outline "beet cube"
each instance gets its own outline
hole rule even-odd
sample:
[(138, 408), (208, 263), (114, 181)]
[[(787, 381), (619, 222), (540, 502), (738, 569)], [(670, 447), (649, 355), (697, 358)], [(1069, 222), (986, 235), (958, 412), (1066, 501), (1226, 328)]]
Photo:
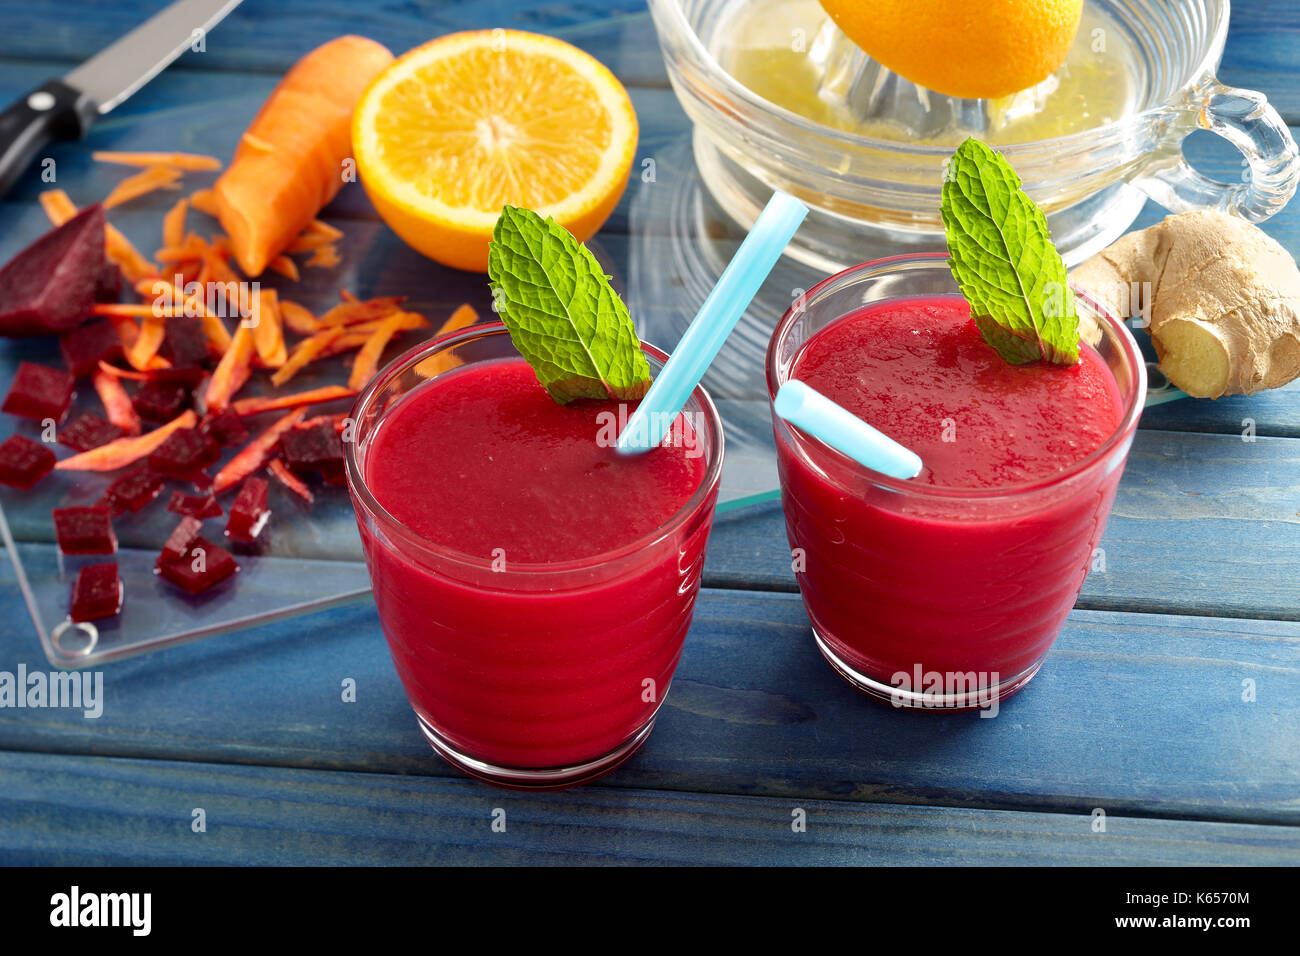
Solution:
[(208, 413), (200, 423), (200, 429), (204, 431), (222, 446), (231, 446), (242, 445), (249, 440), (249, 432), (241, 417), (231, 408), (227, 408), (218, 414)]
[(86, 208), (62, 225), (46, 233), (14, 257), (0, 271), (0, 335), (14, 337), (66, 332), (82, 323), (89, 315), (104, 268), (105, 222), (102, 205), (96, 204)]
[(213, 496), (190, 495), (180, 491), (174, 491), (166, 509), (171, 512), (203, 519), (222, 516), (224, 510)]
[(52, 513), (58, 545), (62, 553), (70, 555), (83, 554), (111, 554), (116, 551), (117, 541), (112, 526), (110, 508), (102, 506), (87, 507), (71, 507), (54, 509)]
[(99, 503), (109, 508), (115, 516), (128, 511), (138, 511), (155, 498), (163, 489), (164, 479), (150, 470), (146, 464), (142, 464), (120, 476), (109, 485)]
[(52, 451), (44, 445), (33, 441), (21, 435), (13, 435), (0, 445), (0, 483), (23, 489), (29, 488), (51, 471), (54, 467), (56, 459)]
[(179, 414), (188, 399), (188, 392), (185, 386), (172, 381), (152, 380), (143, 384), (132, 399), (132, 404), (141, 418), (158, 423), (168, 423)]
[(217, 460), (220, 454), (219, 446), (207, 435), (194, 428), (179, 428), (172, 432), (163, 443), (148, 456), (148, 465), (154, 471), (167, 476), (185, 479), (200, 471)]
[(209, 360), (208, 342), (198, 318), (184, 316), (172, 316), (165, 320), (164, 340), (160, 351), (177, 369), (201, 367)]
[(344, 452), (341, 438), (330, 422), (320, 422), (313, 425), (291, 429), (281, 437), (281, 446), (286, 464), (297, 473), (317, 471), (327, 479), (342, 477), (344, 468)]
[(60, 444), (78, 451), (85, 451), (99, 447), (125, 435), (125, 431), (94, 413), (85, 413), (66, 426), (58, 429), (57, 438)]
[(159, 561), (166, 562), (176, 561), (185, 556), (191, 546), (200, 536), (202, 528), (202, 521), (196, 517), (184, 516), (165, 543)]
[(245, 542), (253, 542), (262, 530), (270, 516), (270, 511), (267, 506), (268, 490), (268, 481), (258, 477), (250, 477), (245, 480), (231, 507), (226, 530), (226, 534), (233, 539)]
[(101, 360), (109, 362), (122, 358), (123, 350), (121, 339), (112, 324), (106, 320), (89, 323), (60, 336), (60, 351), (69, 370), (77, 377), (92, 375), (96, 371)]
[(20, 364), (7, 396), (0, 410), (38, 421), (51, 419), (58, 423), (62, 421), (71, 402), (75, 385), (75, 376), (70, 372), (35, 363), (25, 361)]
[(193, 541), (184, 555), (177, 559), (165, 560), (161, 555), (156, 564), (156, 570), (165, 579), (190, 594), (198, 594), (229, 577), (240, 569), (229, 552), (204, 538), (199, 536)]
[(120, 610), (123, 600), (123, 589), (116, 563), (104, 563), (85, 566), (80, 570), (72, 591), (70, 618), (76, 622), (90, 621), (116, 615)]

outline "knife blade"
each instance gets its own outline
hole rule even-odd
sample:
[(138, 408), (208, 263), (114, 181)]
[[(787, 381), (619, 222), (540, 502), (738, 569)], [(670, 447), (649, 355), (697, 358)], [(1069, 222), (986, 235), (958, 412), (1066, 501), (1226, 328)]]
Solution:
[(165, 68), (237, 6), (242, 0), (177, 0), (60, 79), (52, 79), (13, 103), (0, 116), (0, 195), (5, 194), (40, 151), (53, 140), (81, 138), (98, 115), (109, 112)]

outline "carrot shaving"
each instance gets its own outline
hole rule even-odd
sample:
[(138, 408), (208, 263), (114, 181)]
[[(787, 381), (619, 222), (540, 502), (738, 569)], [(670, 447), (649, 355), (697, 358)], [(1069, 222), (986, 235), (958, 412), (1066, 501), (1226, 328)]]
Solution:
[(209, 266), (212, 281), (224, 283), (241, 283), (241, 279), (227, 264), (228, 251), (222, 246), (214, 242), (209, 248), (205, 256), (205, 262)]
[(321, 354), (322, 351), (343, 334), (343, 328), (335, 328), (303, 340), (289, 355), (285, 363), (271, 377), (272, 384), (279, 387), (285, 384), (300, 370)]
[[(462, 364), (460, 359), (453, 353), (443, 350), (418, 363), (414, 369), (416, 373), (426, 378), (432, 378)], [(468, 327), (478, 321), (479, 316), (476, 310), (468, 304), (461, 304), (434, 334), (433, 338)]]
[(355, 390), (341, 386), (333, 385), (287, 395), (253, 397), (235, 400), (231, 406), (236, 413), (243, 417), (270, 411), (322, 403), (356, 396)]
[(117, 264), (128, 281), (135, 282), (143, 278), (159, 275), (159, 271), (157, 266), (142, 256), (122, 233), (110, 224), (106, 224), (106, 255)]
[(323, 247), (331, 246), (338, 240), (328, 235), (304, 232), (291, 243), (285, 250), (289, 253), (298, 253), (314, 251)]
[(295, 262), (286, 255), (280, 255), (272, 259), (268, 264), (268, 268), (294, 281), (299, 281), (299, 272)]
[(215, 476), (212, 492), (215, 495), (232, 486), (258, 470), (268, 459), (279, 440), (281, 435), (298, 423), (306, 414), (307, 408), (297, 408), (275, 422), (237, 453)]
[(355, 358), (348, 383), (348, 387), (359, 391), (375, 374), (378, 368), (378, 363), (384, 349), (397, 332), (402, 321), (402, 312), (384, 320), (363, 345)]
[(121, 181), (103, 201), (104, 209), (111, 209), (160, 189), (178, 189), (181, 176), (180, 170), (165, 166), (152, 166)]
[(168, 309), (159, 309), (154, 303), (96, 303), (92, 306), (91, 314), (100, 317), (137, 317), (141, 318), (155, 315), (155, 308), (163, 315), (173, 315), (182, 314), (180, 307), (176, 307)]
[(135, 341), (130, 348), (125, 350), (125, 356), (129, 364), (135, 369), (143, 371), (153, 367), (151, 364), (163, 342), (165, 327), (165, 319), (161, 316), (151, 314), (145, 316)]
[(313, 494), (306, 484), (290, 471), (280, 458), (270, 460), (269, 469), (284, 485), (304, 499), (309, 504), (315, 500)]
[(190, 195), (189, 200), (191, 207), (200, 212), (215, 218), (219, 215), (213, 190), (209, 189), (201, 189), (195, 191)]
[(147, 167), (164, 166), (187, 171), (218, 171), (222, 165), (219, 159), (213, 156), (172, 152), (121, 152), (97, 151), (92, 153), (92, 160), (123, 165)]
[(182, 198), (175, 203), (164, 216), (162, 228), (162, 243), (164, 247), (170, 247), (179, 246), (184, 240), (185, 233), (184, 229), (186, 216), (189, 206), (189, 200)]
[(64, 191), (59, 189), (42, 192), (39, 196), (40, 203), (47, 216), (55, 226), (60, 226), (75, 216), (77, 211), (76, 207)]
[(298, 335), (310, 336), (320, 330), (320, 321), (312, 312), (299, 304), (288, 300), (279, 300), (281, 318), (285, 326)]
[(120, 438), (101, 446), (57, 462), (54, 468), (61, 470), (110, 471), (124, 467), (146, 456), (161, 446), (172, 433), (178, 429), (195, 427), (198, 420), (194, 410), (186, 410), (170, 422), (144, 435)]
[(206, 408), (211, 412), (219, 412), (228, 407), (233, 396), (249, 377), (254, 346), (251, 328), (246, 324), (241, 322), (233, 336), (229, 345), (212, 376), (205, 393)]
[(258, 357), (263, 365), (270, 368), (279, 368), (285, 364), (287, 356), (279, 310), (277, 293), (272, 289), (263, 289), (259, 287), (253, 295), (253, 303), (254, 315), (251, 323), (253, 328), (253, 339)]
[(93, 385), (105, 408), (108, 420), (131, 436), (140, 435), (142, 428), (141, 420), (122, 384), (118, 378), (101, 369), (93, 375)]
[(324, 328), (354, 324), (386, 316), (398, 310), (406, 298), (399, 296), (384, 297), (361, 301), (347, 297), (351, 294), (341, 293), (345, 297), (343, 302), (333, 307), (320, 317), (319, 324)]
[(325, 236), (333, 240), (337, 240), (343, 238), (343, 232), (339, 229), (319, 219), (313, 219), (303, 231), (304, 235), (308, 234)]
[(305, 264), (309, 267), (331, 268), (339, 264), (342, 260), (335, 245), (327, 245), (316, 249)]

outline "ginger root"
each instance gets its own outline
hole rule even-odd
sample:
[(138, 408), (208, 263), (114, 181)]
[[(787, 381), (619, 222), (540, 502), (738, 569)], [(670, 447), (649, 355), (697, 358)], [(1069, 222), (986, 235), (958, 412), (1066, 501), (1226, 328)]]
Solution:
[(1159, 367), (1172, 383), (1191, 396), (1214, 398), (1227, 394), (1248, 394), (1282, 386), (1300, 376), (1300, 268), (1283, 247), (1256, 226), (1226, 214), (1206, 210), (1170, 216), (1157, 225), (1124, 236), (1071, 272), (1072, 283), (1122, 318), (1137, 313), (1129, 304), (1140, 293), (1149, 317), (1149, 330), (1159, 361)]

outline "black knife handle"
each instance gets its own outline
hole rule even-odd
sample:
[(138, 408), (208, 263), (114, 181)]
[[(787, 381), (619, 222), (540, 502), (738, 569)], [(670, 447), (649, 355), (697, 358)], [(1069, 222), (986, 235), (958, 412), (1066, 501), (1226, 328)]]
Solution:
[(97, 106), (89, 97), (59, 80), (51, 80), (10, 105), (0, 116), (0, 196), (8, 191), (30, 164), (51, 140), (81, 138), (97, 114)]

